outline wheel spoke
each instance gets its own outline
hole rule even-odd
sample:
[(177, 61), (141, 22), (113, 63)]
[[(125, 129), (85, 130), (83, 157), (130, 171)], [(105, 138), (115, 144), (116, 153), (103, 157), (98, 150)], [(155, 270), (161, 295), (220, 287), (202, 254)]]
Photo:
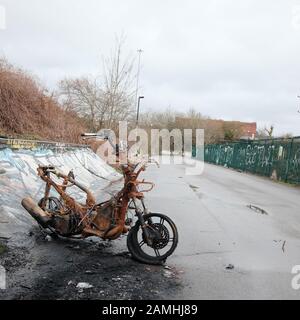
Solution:
[(143, 240), (139, 242), (139, 246), (141, 247), (145, 244), (144, 240)]
[(161, 257), (160, 256), (159, 250), (154, 248), (154, 251), (157, 257)]
[(160, 225), (159, 232), (161, 233), (164, 223), (165, 219), (161, 217), (160, 220)]
[[(128, 239), (134, 242), (129, 246), (129, 250), (132, 250), (135, 255), (140, 257), (141, 261), (149, 261), (149, 263), (160, 261), (164, 259), (172, 254), (177, 244), (177, 233), (170, 222), (171, 220), (167, 217), (160, 214), (154, 214), (150, 213), (145, 220), (149, 239), (146, 240), (144, 231), (140, 223), (136, 231), (136, 236)], [(135, 253), (134, 250), (138, 250)], [(140, 248), (140, 250), (136, 249)]]

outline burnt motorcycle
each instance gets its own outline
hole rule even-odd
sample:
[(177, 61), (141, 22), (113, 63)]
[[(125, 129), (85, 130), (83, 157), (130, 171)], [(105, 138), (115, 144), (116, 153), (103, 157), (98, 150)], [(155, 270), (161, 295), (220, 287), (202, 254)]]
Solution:
[[(44, 197), (36, 204), (31, 197), (22, 199), (22, 205), (44, 230), (48, 231), (52, 236), (72, 238), (85, 238), (93, 236), (99, 237), (105, 240), (113, 240), (118, 238), (122, 235), (127, 234), (127, 245), (132, 257), (137, 261), (148, 264), (163, 264), (176, 248), (178, 243), (178, 233), (174, 222), (165, 214), (149, 212), (146, 207), (144, 200), (144, 193), (150, 191), (155, 187), (153, 183), (138, 179), (141, 172), (145, 170), (145, 164), (129, 164), (120, 166), (124, 179), (124, 184), (122, 189), (105, 202), (97, 203), (93, 194), (82, 184), (76, 180), (72, 171), (67, 176), (52, 166), (39, 166), (37, 170), (40, 177), (46, 184)], [(79, 188), (86, 195), (85, 203), (79, 203), (66, 191), (72, 187)], [(50, 196), (51, 188), (55, 190), (59, 197)], [(140, 190), (142, 184), (146, 189)], [(129, 216), (133, 213), (133, 217)]]

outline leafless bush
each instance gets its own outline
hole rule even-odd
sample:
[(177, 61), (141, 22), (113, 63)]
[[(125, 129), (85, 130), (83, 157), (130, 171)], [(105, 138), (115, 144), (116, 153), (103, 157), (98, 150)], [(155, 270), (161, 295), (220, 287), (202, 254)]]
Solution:
[(193, 129), (193, 142), (195, 142), (195, 129), (204, 129), (205, 133), (205, 143), (211, 144), (226, 140), (239, 140), (243, 134), (243, 123), (236, 121), (231, 121), (215, 120), (203, 115), (192, 108), (187, 111), (186, 113), (178, 112), (168, 107), (166, 110), (157, 112), (158, 111), (147, 111), (141, 114), (139, 125), (146, 130), (153, 128), (161, 129), (164, 128), (171, 130), (176, 128), (181, 130), (188, 129)]
[(1, 133), (6, 135), (36, 138), (42, 139), (75, 142), (79, 142), (80, 133), (84, 131), (84, 127), (78, 117), (72, 113), (61, 109), (56, 99), (45, 90), (34, 77), (22, 70), (14, 67), (4, 60), (0, 60), (0, 129)]

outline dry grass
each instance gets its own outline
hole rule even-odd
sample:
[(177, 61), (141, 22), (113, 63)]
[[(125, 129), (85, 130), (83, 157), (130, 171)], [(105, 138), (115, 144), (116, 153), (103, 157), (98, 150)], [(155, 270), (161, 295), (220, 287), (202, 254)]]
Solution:
[(74, 113), (64, 111), (60, 106), (57, 100), (44, 89), (34, 77), (20, 69), (15, 68), (4, 60), (0, 60), (0, 134), (16, 137), (42, 139), (59, 141), (64, 142), (79, 142), (80, 134), (85, 131), (85, 126), (83, 121)]

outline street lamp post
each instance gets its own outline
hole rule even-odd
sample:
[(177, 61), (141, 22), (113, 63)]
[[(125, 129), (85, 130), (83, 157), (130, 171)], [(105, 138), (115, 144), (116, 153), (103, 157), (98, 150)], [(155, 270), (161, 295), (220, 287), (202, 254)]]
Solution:
[(142, 48), (141, 50), (140, 48), (138, 51), (137, 49), (138, 55), (138, 67), (136, 79), (137, 79), (136, 88), (136, 92), (135, 107), (137, 106), (138, 95), (139, 87), (140, 70), (141, 66), (141, 55), (143, 52)]
[(140, 105), (140, 100), (145, 98), (143, 97), (145, 96), (139, 96), (138, 99), (137, 115), (136, 120), (136, 125), (138, 126), (139, 119)]

